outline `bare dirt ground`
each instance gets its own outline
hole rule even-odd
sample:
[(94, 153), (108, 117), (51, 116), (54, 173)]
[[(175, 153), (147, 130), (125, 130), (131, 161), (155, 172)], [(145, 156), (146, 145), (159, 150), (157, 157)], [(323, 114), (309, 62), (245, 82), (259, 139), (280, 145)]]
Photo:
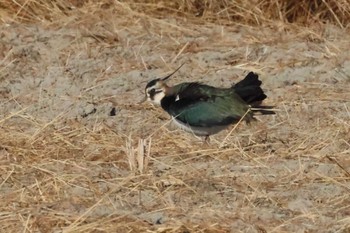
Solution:
[[(3, 232), (333, 232), (350, 232), (350, 31), (330, 24), (314, 28), (277, 25), (268, 27), (226, 26), (212, 23), (198, 24), (179, 19), (156, 19), (139, 13), (130, 17), (107, 10), (101, 15), (83, 18), (68, 17), (60, 23), (3, 23), (0, 27), (0, 223)], [(212, 137), (210, 145), (203, 145), (202, 140), (169, 125), (169, 116), (160, 109), (147, 103), (139, 104), (147, 81), (167, 74), (184, 62), (185, 66), (171, 79), (171, 84), (187, 81), (198, 81), (225, 88), (241, 79), (251, 70), (259, 73), (268, 98), (265, 103), (280, 109), (275, 116), (265, 116), (249, 125), (242, 123), (230, 133), (233, 127)], [(140, 159), (145, 154), (144, 168), (133, 161), (133, 155)], [(146, 144), (146, 152), (142, 152), (138, 146), (142, 142)]]

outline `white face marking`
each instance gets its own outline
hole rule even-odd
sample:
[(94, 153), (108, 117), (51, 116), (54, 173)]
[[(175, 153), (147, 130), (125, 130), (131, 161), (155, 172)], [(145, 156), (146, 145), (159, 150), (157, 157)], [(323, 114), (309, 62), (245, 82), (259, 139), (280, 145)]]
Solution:
[(147, 99), (149, 99), (154, 103), (158, 105), (161, 105), (161, 100), (165, 97), (165, 93), (163, 91), (158, 93), (157, 93), (153, 96), (153, 100), (149, 98)]
[(151, 102), (152, 102), (157, 105), (161, 105), (161, 101), (165, 96), (165, 94), (162, 88), (159, 88), (151, 87), (146, 89), (147, 100)]
[(178, 94), (175, 99), (175, 101), (178, 101), (180, 98)]

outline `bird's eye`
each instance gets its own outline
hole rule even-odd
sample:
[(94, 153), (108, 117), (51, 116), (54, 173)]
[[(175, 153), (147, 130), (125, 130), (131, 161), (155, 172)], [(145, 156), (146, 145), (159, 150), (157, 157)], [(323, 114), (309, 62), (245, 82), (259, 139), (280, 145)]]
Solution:
[(148, 91), (148, 93), (151, 97), (152, 96), (156, 93), (156, 90), (154, 89), (152, 89)]

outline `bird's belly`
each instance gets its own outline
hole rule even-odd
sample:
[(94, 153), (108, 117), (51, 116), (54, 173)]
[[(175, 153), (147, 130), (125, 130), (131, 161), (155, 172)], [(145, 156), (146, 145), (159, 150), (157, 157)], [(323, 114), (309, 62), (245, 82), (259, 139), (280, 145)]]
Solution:
[(177, 126), (183, 130), (194, 134), (198, 136), (206, 136), (218, 133), (220, 131), (228, 127), (229, 126), (219, 126), (205, 127), (191, 126), (188, 124), (182, 122), (173, 117), (173, 121), (175, 124)]

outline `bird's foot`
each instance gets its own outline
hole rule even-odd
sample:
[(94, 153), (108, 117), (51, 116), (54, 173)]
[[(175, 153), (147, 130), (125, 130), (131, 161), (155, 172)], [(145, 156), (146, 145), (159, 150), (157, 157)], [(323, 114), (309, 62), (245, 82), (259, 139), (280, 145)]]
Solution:
[(203, 144), (210, 145), (210, 137), (211, 136), (207, 135), (203, 138)]

